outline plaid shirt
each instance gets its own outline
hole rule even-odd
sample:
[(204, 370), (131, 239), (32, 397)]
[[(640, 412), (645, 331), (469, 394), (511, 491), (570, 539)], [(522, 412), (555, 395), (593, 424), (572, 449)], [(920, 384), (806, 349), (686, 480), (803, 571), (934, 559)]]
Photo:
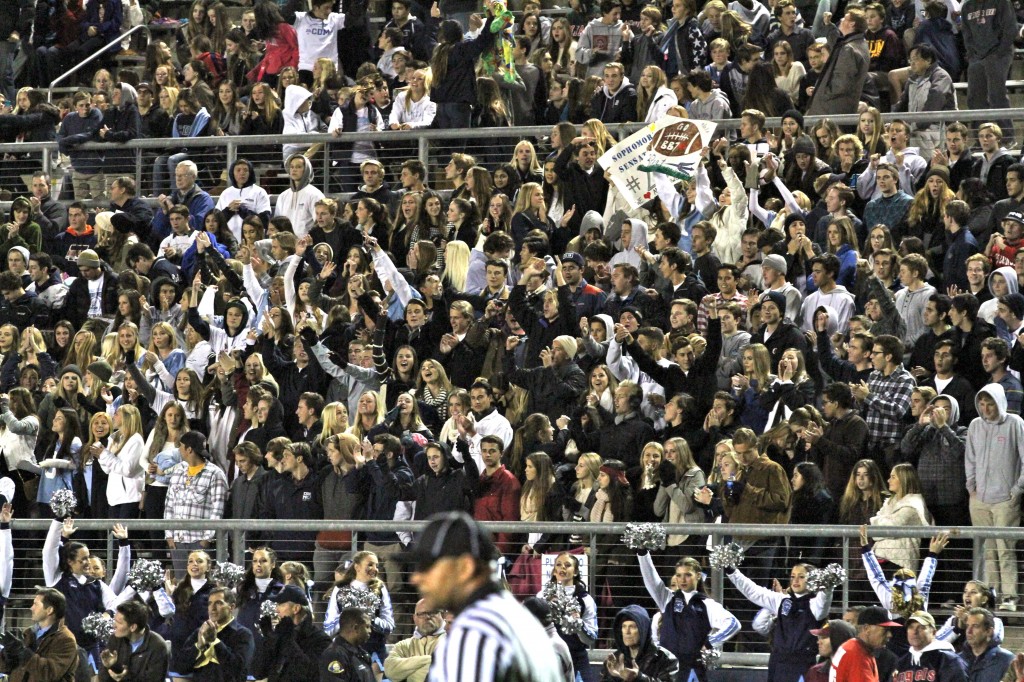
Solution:
[[(214, 520), (223, 518), (228, 488), (226, 476), (218, 466), (208, 462), (194, 478), (188, 475), (188, 463), (181, 462), (172, 469), (165, 505), (164, 519), (207, 520)], [(197, 531), (167, 530), (164, 535), (178, 543), (197, 543), (203, 540), (214, 540), (215, 531)]]
[(868, 427), (868, 446), (884, 446), (899, 442), (902, 429), (901, 420), (910, 408), (912, 392), (916, 385), (915, 379), (901, 364), (888, 376), (877, 370), (871, 373), (868, 380), (869, 393), (862, 403), (862, 415)]
[[(745, 314), (748, 308), (748, 297), (737, 290), (732, 297), (727, 300), (720, 292), (714, 294), (720, 306), (729, 302), (735, 302), (739, 304)], [(708, 310), (702, 302), (698, 302), (697, 326), (698, 332), (702, 336), (706, 335), (709, 316)], [(746, 327), (746, 319), (738, 320), (740, 329)]]

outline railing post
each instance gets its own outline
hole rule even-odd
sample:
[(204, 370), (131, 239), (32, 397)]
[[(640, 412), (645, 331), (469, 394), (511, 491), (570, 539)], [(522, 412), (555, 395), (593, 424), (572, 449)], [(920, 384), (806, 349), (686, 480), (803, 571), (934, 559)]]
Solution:
[[(330, 143), (328, 142), (323, 144), (323, 152), (324, 156), (323, 161), (323, 191), (325, 195), (329, 195), (330, 171), (330, 155), (329, 151), (330, 147)], [(338, 187), (338, 193), (341, 194), (343, 187)]]
[(143, 163), (142, 159), (143, 153), (143, 149), (140, 147), (135, 149), (135, 172), (134, 177), (138, 194), (142, 195), (142, 183)]
[(425, 168), (427, 168), (429, 174), (430, 167), (428, 163), (430, 139), (421, 136), (418, 140), (418, 157), (420, 162), (423, 163)]
[(215, 532), (216, 556), (216, 560), (218, 563), (222, 563), (226, 562), (228, 558), (227, 537), (227, 531), (223, 529), (217, 529)]
[[(842, 539), (842, 565), (848, 577), (850, 574), (850, 546), (849, 537), (844, 535)], [(842, 604), (844, 613), (849, 607), (849, 580), (845, 580), (842, 586)]]
[(245, 548), (244, 544), (245, 532), (240, 530), (231, 530), (232, 561), (237, 564), (243, 566), (245, 565)]
[(116, 566), (116, 556), (114, 550), (114, 538), (112, 532), (107, 532), (106, 537), (106, 566)]

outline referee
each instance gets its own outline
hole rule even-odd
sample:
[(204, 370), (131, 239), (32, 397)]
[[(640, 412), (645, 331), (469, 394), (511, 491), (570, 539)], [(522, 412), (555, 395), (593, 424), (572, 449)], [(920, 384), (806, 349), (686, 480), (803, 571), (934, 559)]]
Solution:
[(488, 532), (463, 511), (433, 515), (411, 555), (416, 567), (412, 580), (431, 609), (447, 609), (456, 615), (446, 638), (434, 653), (428, 677), (429, 682), (562, 682), (561, 669), (547, 635), (537, 620), (493, 579), (498, 554)]

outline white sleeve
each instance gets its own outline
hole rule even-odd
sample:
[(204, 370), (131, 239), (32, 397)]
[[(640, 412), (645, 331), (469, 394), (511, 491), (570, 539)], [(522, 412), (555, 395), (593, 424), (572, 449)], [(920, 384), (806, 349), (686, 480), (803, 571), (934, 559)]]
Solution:
[(648, 176), (653, 179), (656, 188), (660, 199), (664, 203), (675, 220), (682, 218), (681, 212), (685, 202), (685, 197), (677, 191), (671, 178), (665, 174), (656, 172), (652, 172)]
[(932, 582), (934, 578), (937, 567), (937, 557), (930, 555), (925, 558), (917, 579), (919, 593), (920, 593), (924, 600), (924, 608), (927, 609)]
[(583, 613), (580, 615), (583, 622), (583, 629), (579, 634), (581, 640), (589, 646), (596, 642), (598, 633), (597, 605), (595, 599), (588, 593), (583, 596)]
[(260, 299), (265, 293), (251, 265), (247, 264), (243, 266), (243, 282), (247, 293), (251, 299), (255, 301)]
[(382, 248), (380, 248), (374, 253), (373, 260), (374, 268), (378, 277), (382, 282), (386, 281), (390, 283), (397, 296), (399, 301), (404, 309), (412, 298), (414, 298), (412, 288), (406, 279), (399, 273), (397, 268)]
[(886, 579), (883, 571), (872, 549), (862, 554), (862, 560), (872, 588), (876, 594), (882, 606), (891, 612), (892, 602), (891, 586)]
[(118, 597), (110, 587), (110, 586), (101, 581), (99, 581), (105, 611), (106, 610), (113, 610), (119, 602)]
[(299, 257), (292, 255), (287, 257), (287, 264), (285, 268), (283, 277), (284, 283), (285, 304), (288, 312), (294, 319), (297, 298), (294, 283), (294, 276), (298, 266)]
[(114, 593), (119, 595), (125, 589), (127, 580), (127, 575), (129, 571), (131, 562), (131, 545), (126, 543), (125, 545), (119, 547), (117, 564), (115, 572), (109, 584), (111, 589)]
[(116, 456), (105, 448), (100, 457), (100, 465), (104, 472), (109, 474), (113, 473), (128, 478), (138, 475), (141, 471), (140, 462), (141, 454), (144, 444), (140, 437), (132, 436), (124, 445)]
[(9, 597), (12, 584), (14, 567), (12, 534), (10, 528), (0, 531), (0, 593), (5, 599)]
[(738, 569), (726, 574), (730, 582), (751, 602), (760, 607), (769, 609), (777, 613), (782, 601), (787, 597), (787, 593), (778, 593), (758, 585), (745, 576)]
[(638, 379), (639, 371), (634, 360), (630, 357), (623, 354), (621, 345), (613, 336), (609, 341), (606, 357), (606, 363), (610, 371), (618, 381), (629, 379), (635, 381)]
[(641, 572), (646, 589), (660, 611), (664, 611), (672, 598), (672, 591), (665, 585), (657, 571), (651, 558), (649, 553), (638, 555)]
[(827, 589), (829, 590), (820, 591), (812, 598), (810, 606), (812, 612), (817, 619), (824, 620), (828, 617), (830, 610), (834, 594), (834, 589)]
[(45, 582), (48, 587), (52, 587), (60, 580), (61, 576), (59, 553), (62, 525), (61, 521), (53, 520), (48, 531), (44, 544), (42, 556), (42, 562)]
[(712, 215), (717, 210), (718, 206), (710, 185), (710, 179), (706, 170), (702, 164), (698, 164), (695, 202), (697, 210), (706, 218)]
[(940, 629), (935, 633), (935, 639), (952, 643), (958, 639), (958, 635), (955, 631), (956, 620), (956, 616), (950, 616)]
[(329, 598), (326, 611), (324, 618), (324, 622), (323, 626), (325, 633), (333, 637), (338, 630), (339, 625), (340, 613), (337, 606), (337, 599), (338, 589), (336, 586), (332, 591)]
[(721, 649), (725, 642), (732, 638), (740, 629), (740, 624), (737, 618), (714, 599), (704, 599), (704, 605), (707, 611), (712, 631), (708, 636), (708, 644), (717, 649)]
[(394, 613), (391, 599), (387, 587), (382, 587), (380, 612), (373, 620), (373, 625), (380, 632), (386, 636), (392, 632), (395, 626)]

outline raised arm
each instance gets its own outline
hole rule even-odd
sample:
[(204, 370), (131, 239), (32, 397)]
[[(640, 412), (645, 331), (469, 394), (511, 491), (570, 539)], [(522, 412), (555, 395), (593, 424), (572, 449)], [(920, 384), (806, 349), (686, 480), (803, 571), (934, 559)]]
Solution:
[(61, 579), (60, 561), (59, 554), (61, 539), (61, 534), (64, 527), (61, 521), (53, 520), (48, 531), (43, 547), (42, 558), (42, 563), (45, 583), (49, 587), (53, 586)]
[(637, 555), (640, 566), (642, 576), (646, 589), (660, 611), (663, 611), (671, 601), (672, 597), (672, 592), (665, 584), (658, 573), (651, 558), (649, 552)]

